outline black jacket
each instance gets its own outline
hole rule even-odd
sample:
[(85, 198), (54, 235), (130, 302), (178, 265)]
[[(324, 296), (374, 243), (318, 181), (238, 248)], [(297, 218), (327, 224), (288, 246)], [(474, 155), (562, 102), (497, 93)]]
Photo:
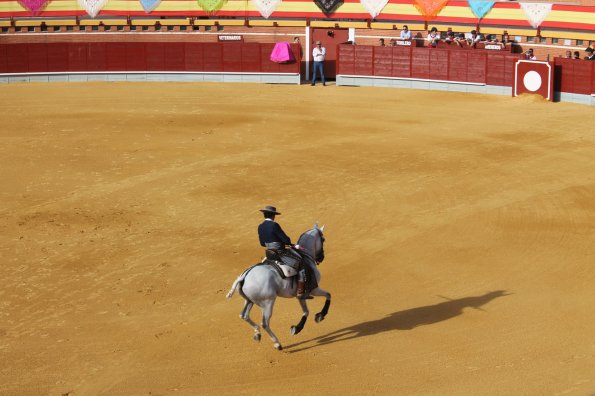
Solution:
[(259, 239), (261, 246), (265, 246), (266, 243), (277, 242), (287, 245), (292, 244), (290, 239), (276, 222), (267, 220), (259, 225), (258, 229)]

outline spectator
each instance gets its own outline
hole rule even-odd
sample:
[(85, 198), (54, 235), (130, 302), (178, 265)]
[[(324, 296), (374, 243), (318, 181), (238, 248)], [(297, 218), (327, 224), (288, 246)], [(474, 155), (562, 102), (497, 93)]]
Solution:
[(574, 51), (573, 55), (573, 59), (580, 59), (580, 55), (579, 51)]
[(502, 37), (502, 43), (505, 45), (510, 44), (514, 41), (512, 40), (511, 40), (509, 35), (507, 31), (504, 31)]
[(380, 38), (379, 41), (379, 46), (384, 47), (385, 47), (385, 42), (384, 38)]
[(446, 35), (445, 42), (450, 43), (454, 42), (455, 40), (455, 36), (454, 32), (451, 31), (453, 30), (449, 30)]
[(437, 43), (440, 39), (440, 35), (436, 27), (432, 27), (427, 37), (428, 43), (428, 47), (435, 48), (437, 44)]
[(322, 84), (325, 87), (324, 62), (326, 54), (326, 49), (322, 46), (321, 41), (316, 41), (316, 46), (313, 50), (312, 54), (314, 62), (313, 63), (313, 72), (312, 76), (311, 85), (314, 86), (316, 82), (317, 72), (318, 70), (321, 76)]
[(303, 58), (303, 53), (301, 44), (300, 39), (301, 38), (297, 37), (298, 36), (294, 37), (293, 43), (298, 45), (299, 47), (299, 59), (302, 60)]
[(592, 47), (588, 47), (585, 51), (587, 54), (586, 60), (591, 60), (595, 61), (595, 52)]
[(524, 58), (527, 60), (537, 60), (536, 55), (535, 57), (534, 52), (532, 48), (529, 48), (524, 54)]
[(465, 37), (464, 33), (460, 33), (454, 38), (454, 42), (461, 47), (467, 43)]
[(410, 31), (409, 30), (407, 25), (403, 25), (402, 31), (400, 33), (400, 39), (403, 40), (411, 40), (412, 36)]
[(394, 38), (389, 41), (389, 46), (396, 46), (396, 38), (395, 40)]
[(570, 50), (567, 50), (565, 54), (564, 58), (568, 59), (572, 59), (573, 58), (572, 53)]
[(470, 38), (468, 39), (468, 43), (471, 47), (475, 48), (476, 44), (481, 41), (481, 37), (477, 32), (476, 30), (472, 30), (470, 33)]

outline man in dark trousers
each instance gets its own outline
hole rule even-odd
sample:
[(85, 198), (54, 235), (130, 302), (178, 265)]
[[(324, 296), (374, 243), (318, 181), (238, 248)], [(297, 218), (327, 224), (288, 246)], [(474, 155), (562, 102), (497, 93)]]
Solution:
[[(260, 209), (264, 216), (264, 221), (259, 225), (258, 230), (260, 245), (276, 252), (279, 254), (283, 254), (286, 245), (291, 245), (291, 240), (284, 232), (279, 224), (274, 221), (276, 215), (282, 215), (272, 206), (267, 206), (263, 209)], [(305, 284), (305, 272), (302, 266), (300, 265), (297, 288), (297, 298), (304, 298)]]

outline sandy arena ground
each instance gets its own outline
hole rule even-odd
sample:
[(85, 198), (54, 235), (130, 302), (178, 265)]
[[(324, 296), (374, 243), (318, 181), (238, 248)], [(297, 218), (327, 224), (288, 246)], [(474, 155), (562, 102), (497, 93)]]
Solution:
[[(324, 394), (586, 395), (595, 393), (595, 108), (536, 99), (374, 88), (212, 84), (139, 83), (31, 84), (1, 86), (0, 205), (0, 395), (231, 395)], [(331, 292), (334, 300), (325, 322), (315, 323), (312, 316), (324, 305), (321, 299), (310, 301), (311, 317), (302, 333), (291, 337), (289, 329), (302, 314), (296, 300), (278, 299), (271, 325), (286, 348), (278, 353), (267, 336), (254, 343), (251, 329), (238, 318), (243, 303), (237, 293), (230, 302), (224, 298), (237, 274), (263, 256), (255, 231), (262, 218), (258, 208), (273, 203), (283, 214), (277, 220), (294, 239), (317, 221), (326, 225), (326, 260), (320, 267), (323, 287)]]

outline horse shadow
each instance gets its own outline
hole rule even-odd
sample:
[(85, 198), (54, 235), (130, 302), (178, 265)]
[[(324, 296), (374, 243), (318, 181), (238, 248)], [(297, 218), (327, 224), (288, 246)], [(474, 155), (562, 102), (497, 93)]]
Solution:
[[(286, 346), (290, 353), (293, 353), (336, 342), (345, 341), (356, 338), (374, 335), (384, 332), (396, 330), (411, 330), (417, 327), (442, 322), (456, 317), (462, 314), (465, 308), (473, 308), (483, 311), (482, 306), (497, 298), (509, 295), (511, 294), (503, 290), (489, 292), (480, 296), (467, 297), (453, 300), (444, 297), (447, 301), (436, 304), (409, 309), (392, 313), (381, 319), (364, 322), (338, 330), (332, 332), (312, 339)], [(311, 342), (316, 342), (313, 345), (296, 349), (292, 349)]]

